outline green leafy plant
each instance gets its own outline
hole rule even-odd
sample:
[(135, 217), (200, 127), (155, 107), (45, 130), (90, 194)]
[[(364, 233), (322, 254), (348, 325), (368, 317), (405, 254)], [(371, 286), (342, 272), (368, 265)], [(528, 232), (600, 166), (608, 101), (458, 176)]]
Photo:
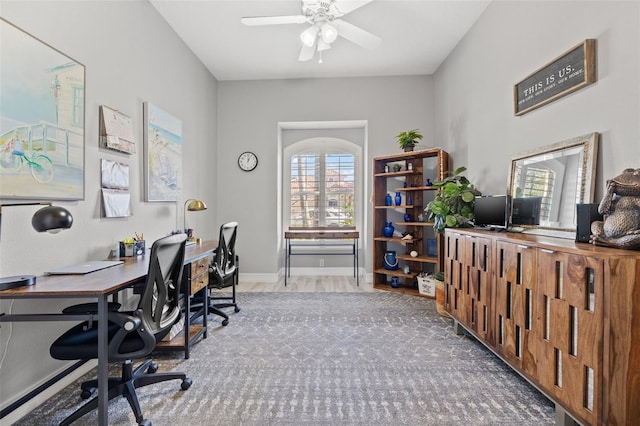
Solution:
[(419, 141), (423, 139), (423, 135), (420, 133), (419, 129), (413, 129), (399, 133), (396, 137), (398, 141), (400, 148), (406, 151), (411, 151), (415, 145), (419, 143)]
[(469, 180), (460, 173), (466, 172), (466, 167), (461, 167), (452, 172), (446, 172), (450, 175), (441, 181), (434, 182), (433, 186), (438, 189), (436, 195), (433, 200), (428, 203), (424, 210), (427, 215), (429, 221), (434, 222), (434, 230), (438, 233), (444, 233), (445, 228), (470, 227), (474, 216), (474, 208), (475, 196), (482, 195)]

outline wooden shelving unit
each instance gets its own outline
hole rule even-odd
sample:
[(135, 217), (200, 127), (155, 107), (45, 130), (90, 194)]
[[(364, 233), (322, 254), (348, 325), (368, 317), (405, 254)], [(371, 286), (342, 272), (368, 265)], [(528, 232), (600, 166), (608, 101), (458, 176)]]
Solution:
[[(434, 196), (434, 188), (425, 184), (427, 178), (436, 181), (444, 179), (448, 166), (448, 153), (439, 148), (428, 149), (373, 158), (373, 191), (374, 195), (373, 224), (373, 282), (374, 288), (409, 294), (419, 295), (415, 279), (422, 271), (431, 272), (443, 270), (443, 251), (442, 236), (434, 234), (432, 222), (418, 222), (417, 217), (423, 212), (426, 205)], [(409, 241), (403, 240), (401, 236), (395, 235), (391, 238), (383, 237), (384, 222), (392, 222), (397, 232), (409, 232), (414, 238)], [(399, 265), (397, 270), (384, 269), (384, 255), (387, 250), (395, 250)], [(399, 191), (402, 195), (402, 205), (385, 206), (386, 193), (393, 195)], [(437, 256), (427, 256), (427, 245), (430, 238), (436, 238)], [(400, 288), (393, 288), (390, 284), (391, 277), (399, 277)], [(401, 165), (401, 171), (393, 171), (393, 164)], [(409, 265), (410, 273), (406, 274), (402, 271), (405, 265)], [(409, 214), (413, 220), (407, 222), (404, 218), (405, 213)], [(414, 250), (418, 253), (418, 257), (411, 257), (409, 253)], [(407, 195), (412, 197), (412, 204), (407, 204)]]

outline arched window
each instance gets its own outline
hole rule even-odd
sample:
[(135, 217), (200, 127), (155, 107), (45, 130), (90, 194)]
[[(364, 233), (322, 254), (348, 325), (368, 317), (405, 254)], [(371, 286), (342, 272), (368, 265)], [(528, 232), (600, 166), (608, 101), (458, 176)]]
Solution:
[(359, 202), (362, 189), (361, 166), (361, 147), (349, 141), (335, 138), (319, 137), (302, 140), (286, 147), (284, 151), (284, 226), (289, 227), (355, 226), (361, 221), (362, 207)]

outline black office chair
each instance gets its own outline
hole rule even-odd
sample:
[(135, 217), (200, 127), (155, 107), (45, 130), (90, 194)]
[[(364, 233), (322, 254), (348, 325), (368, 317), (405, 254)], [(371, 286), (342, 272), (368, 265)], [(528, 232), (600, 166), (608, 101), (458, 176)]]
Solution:
[[(108, 352), (109, 361), (122, 361), (122, 376), (118, 378), (109, 378), (109, 400), (119, 396), (126, 397), (140, 425), (151, 426), (151, 421), (144, 419), (136, 394), (136, 388), (169, 380), (178, 379), (182, 381), (181, 386), (183, 391), (190, 387), (192, 380), (182, 373), (156, 373), (158, 367), (150, 358), (134, 369), (132, 359), (144, 357), (150, 354), (158, 342), (168, 334), (172, 326), (180, 319), (181, 311), (179, 300), (185, 250), (186, 234), (179, 234), (162, 238), (154, 242), (151, 248), (148, 273), (141, 298), (136, 310), (132, 312), (116, 312), (117, 304), (109, 305)], [(85, 322), (70, 329), (55, 341), (50, 348), (50, 353), (53, 358), (63, 360), (98, 359), (98, 336), (97, 322)], [(98, 407), (97, 395), (59, 424), (67, 425)], [(64, 313), (96, 313), (96, 303), (87, 303), (66, 308)], [(83, 399), (88, 399), (97, 387), (97, 380), (91, 380), (81, 385)]]
[[(229, 324), (229, 315), (220, 309), (232, 307), (236, 313), (240, 311), (236, 301), (236, 287), (238, 283), (239, 269), (239, 260), (238, 256), (235, 252), (235, 243), (236, 241), (238, 222), (229, 222), (222, 225), (220, 229), (218, 245), (209, 268), (209, 301), (208, 312), (221, 316), (223, 318), (222, 325), (225, 326)], [(227, 287), (231, 287), (232, 296), (217, 296), (213, 290), (219, 290)], [(215, 303), (220, 300), (227, 301), (220, 303)]]

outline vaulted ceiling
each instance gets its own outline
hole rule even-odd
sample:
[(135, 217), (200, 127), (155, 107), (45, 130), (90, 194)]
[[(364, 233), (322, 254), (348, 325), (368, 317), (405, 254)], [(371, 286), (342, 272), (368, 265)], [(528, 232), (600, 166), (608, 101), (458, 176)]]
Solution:
[[(490, 0), (375, 0), (345, 15), (342, 19), (381, 38), (383, 42), (374, 50), (367, 50), (341, 37), (331, 44), (331, 49), (323, 51), (321, 64), (317, 52), (312, 60), (305, 62), (298, 61), (301, 45), (300, 33), (310, 26), (306, 23), (262, 26), (245, 26), (240, 21), (241, 17), (292, 15), (300, 15), (302, 2), (297, 0), (150, 0), (152, 4), (181, 38), (219, 81), (234, 80), (416, 75), (433, 74), (490, 3)], [(336, 0), (340, 3), (349, 0)]]

